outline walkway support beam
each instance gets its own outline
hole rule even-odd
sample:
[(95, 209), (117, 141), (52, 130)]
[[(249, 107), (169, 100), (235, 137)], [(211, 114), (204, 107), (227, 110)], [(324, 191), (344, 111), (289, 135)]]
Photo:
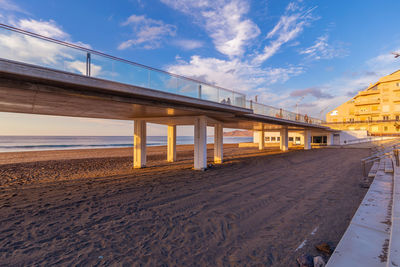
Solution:
[(310, 150), (311, 148), (311, 130), (304, 130), (304, 149), (306, 150)]
[(283, 151), (288, 151), (288, 129), (289, 128), (285, 127), (280, 130), (280, 149)]
[(195, 117), (194, 122), (194, 169), (197, 170), (205, 170), (207, 167), (207, 120), (205, 116), (198, 116), (200, 117)]
[(170, 162), (175, 162), (176, 160), (176, 125), (168, 125), (168, 130), (167, 139), (168, 137), (167, 146), (167, 161)]
[(264, 130), (260, 130), (262, 131), (258, 131), (258, 138), (259, 150), (264, 150), (265, 146), (265, 134)]
[(219, 123), (214, 126), (214, 163), (219, 164), (221, 164), (223, 161), (223, 128), (222, 124)]
[(145, 120), (135, 120), (134, 123), (134, 156), (133, 154), (134, 160), (134, 168), (141, 168), (146, 166), (146, 124)]

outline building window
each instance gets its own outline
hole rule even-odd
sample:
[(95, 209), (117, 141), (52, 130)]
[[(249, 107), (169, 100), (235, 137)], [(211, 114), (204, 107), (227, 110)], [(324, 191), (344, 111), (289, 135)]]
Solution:
[(291, 142), (293, 142), (293, 137), (289, 137), (288, 140)]
[(390, 116), (387, 115), (383, 116), (383, 120), (386, 121), (390, 120), (389, 119), (389, 117)]
[(382, 108), (382, 112), (390, 112), (390, 106), (388, 105), (383, 105)]
[(295, 137), (296, 142), (297, 141), (300, 141), (300, 137)]
[(396, 115), (396, 120), (397, 122), (400, 118), (400, 116), (398, 115)]
[(271, 141), (275, 141), (277, 139), (275, 137), (271, 137)]
[(322, 136), (312, 136), (312, 143), (322, 143)]
[(388, 131), (388, 127), (386, 126), (384, 126), (384, 131)]
[(266, 137), (266, 141), (270, 141), (270, 137)]
[(349, 122), (354, 122), (354, 118), (351, 118), (350, 117)]
[(400, 87), (400, 83), (398, 81), (396, 84), (397, 87)]
[(280, 141), (280, 137), (277, 137), (277, 141)]

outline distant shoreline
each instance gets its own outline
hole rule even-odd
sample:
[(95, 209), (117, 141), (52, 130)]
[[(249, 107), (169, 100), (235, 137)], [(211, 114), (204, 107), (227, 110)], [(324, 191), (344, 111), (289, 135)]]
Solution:
[(253, 131), (249, 130), (233, 130), (235, 131), (228, 132), (224, 132), (224, 137), (253, 137)]
[[(129, 148), (133, 147), (133, 136), (0, 136), (0, 153), (15, 152), (38, 151), (68, 150), (87, 149), (116, 148)], [(167, 145), (167, 136), (147, 136), (147, 146), (150, 147)], [(225, 136), (224, 141), (225, 144), (251, 142), (252, 138), (245, 136)], [(191, 145), (195, 142), (193, 136), (177, 136), (177, 145)], [(207, 143), (214, 143), (213, 136), (207, 136)]]

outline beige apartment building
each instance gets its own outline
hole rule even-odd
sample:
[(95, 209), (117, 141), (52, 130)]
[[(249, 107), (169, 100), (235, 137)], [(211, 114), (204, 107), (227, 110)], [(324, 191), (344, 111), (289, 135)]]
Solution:
[(363, 91), (358, 92), (358, 94), (348, 101), (328, 113), (326, 116), (327, 125), (333, 129), (354, 131), (359, 130), (366, 130), (369, 135), (400, 135), (400, 70), (383, 77)]

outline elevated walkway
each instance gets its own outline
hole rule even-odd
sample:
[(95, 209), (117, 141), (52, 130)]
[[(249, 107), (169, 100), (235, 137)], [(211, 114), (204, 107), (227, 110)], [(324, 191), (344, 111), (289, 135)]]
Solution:
[[(311, 130), (323, 132), (331, 139), (333, 130), (322, 125), (323, 121), (248, 100), (244, 94), (200, 81), (163, 71), (72, 44), (52, 39), (6, 25), (0, 23), (0, 37), (18, 40), (23, 44), (16, 50), (5, 43), (0, 43), (0, 51), (12, 51), (8, 53), (2, 53), (0, 60), (0, 112), (10, 112), (34, 114), (112, 119), (134, 121), (134, 168), (146, 167), (146, 133), (147, 123), (168, 125), (168, 162), (176, 161), (176, 125), (194, 125), (194, 169), (201, 170), (207, 168), (207, 126), (214, 127), (214, 163), (223, 163), (223, 128), (245, 129), (262, 132), (269, 130), (281, 131), (281, 150), (288, 150), (288, 131), (304, 131), (305, 141), (304, 149), (310, 149)], [(42, 56), (29, 56), (38, 48), (44, 53), (49, 52), (51, 60)], [(259, 150), (264, 150), (264, 142), (260, 142)]]
[[(278, 129), (282, 126), (316, 129), (330, 131), (329, 127), (321, 126), (324, 121), (248, 100), (242, 93), (146, 66), (73, 44), (53, 39), (0, 23), (0, 35), (4, 38), (18, 40), (26, 45), (10, 53), (3, 53), (0, 62), (0, 111), (50, 115), (103, 118), (124, 120), (143, 119), (152, 123), (193, 125), (193, 121), (190, 117), (204, 115), (223, 123), (225, 128), (251, 129), (259, 128), (262, 123), (268, 127)], [(44, 53), (48, 51), (52, 60), (29, 55), (36, 47)], [(0, 42), (0, 50), (7, 51), (11, 49), (8, 45)]]

